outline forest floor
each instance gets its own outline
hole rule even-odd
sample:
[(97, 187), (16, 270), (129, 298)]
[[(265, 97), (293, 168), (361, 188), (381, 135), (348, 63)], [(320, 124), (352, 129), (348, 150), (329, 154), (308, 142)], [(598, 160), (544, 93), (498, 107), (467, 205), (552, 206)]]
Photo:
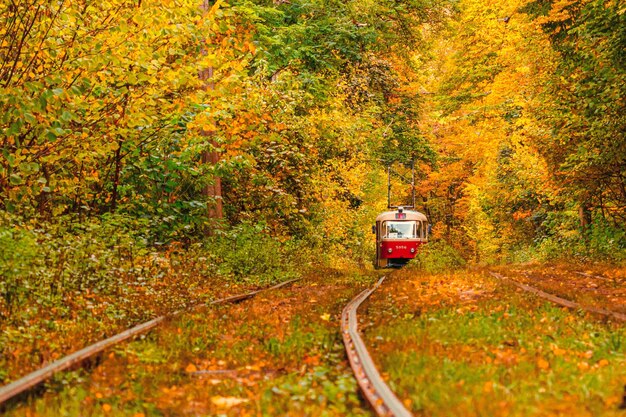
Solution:
[(150, 283), (139, 282), (129, 274), (117, 286), (117, 294), (103, 294), (89, 290), (73, 291), (60, 296), (56, 302), (35, 301), (10, 315), (8, 320), (0, 320), (0, 382), (7, 383), (18, 378), (68, 354), (156, 317), (189, 307), (192, 303), (202, 303), (249, 291), (256, 287), (245, 283), (235, 283), (217, 275), (208, 278), (197, 273), (188, 274), (177, 271), (161, 272), (162, 278)]
[(48, 416), (125, 415), (140, 417), (150, 415), (308, 415), (347, 416), (370, 415), (370, 411), (361, 401), (344, 353), (339, 327), (342, 308), (352, 297), (375, 281), (376, 275), (350, 275), (328, 272), (309, 276), (283, 289), (262, 293), (253, 299), (236, 304), (214, 306), (175, 318), (143, 338), (116, 348), (88, 371), (76, 371), (50, 383), (48, 393), (9, 411), (8, 415)]
[[(391, 387), (417, 415), (440, 416), (624, 416), (626, 412), (621, 409), (626, 381), (626, 334), (623, 323), (611, 322), (602, 316), (563, 308), (493, 277), (484, 268), (437, 275), (423, 275), (409, 270), (399, 271), (373, 295), (366, 306), (371, 323), (364, 331), (366, 343), (379, 367), (385, 371)], [(626, 270), (605, 267), (584, 270), (572, 265), (518, 265), (494, 268), (503, 275), (544, 291), (579, 303), (581, 307), (600, 308), (613, 311), (625, 311)]]
[[(626, 411), (620, 410), (626, 382), (626, 335), (623, 326), (600, 316), (561, 308), (491, 276), (486, 269), (472, 269), (440, 274), (427, 274), (410, 268), (388, 273), (388, 278), (359, 311), (365, 341), (393, 390), (417, 416), (459, 416), (624, 416)], [(234, 305), (214, 306), (177, 317), (141, 339), (115, 347), (87, 370), (77, 370), (55, 378), (43, 394), (9, 408), (6, 415), (27, 416), (187, 415), (191, 416), (222, 415), (356, 416), (373, 414), (362, 400), (344, 354), (340, 331), (340, 311), (359, 291), (371, 285), (383, 272), (360, 275), (321, 271), (286, 287)], [(626, 304), (626, 270), (601, 266), (584, 269), (571, 265), (517, 265), (493, 269), (503, 275), (587, 306), (623, 312)]]

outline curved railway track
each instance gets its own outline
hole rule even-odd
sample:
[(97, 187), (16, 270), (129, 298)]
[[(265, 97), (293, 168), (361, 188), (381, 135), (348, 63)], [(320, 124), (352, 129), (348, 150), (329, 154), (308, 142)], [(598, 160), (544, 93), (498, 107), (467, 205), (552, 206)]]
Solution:
[(234, 303), (249, 299), (260, 293), (277, 289), (285, 286), (299, 280), (299, 278), (286, 281), (277, 285), (243, 294), (231, 296), (205, 303), (195, 305), (186, 310), (179, 310), (167, 315), (160, 316), (149, 321), (141, 324), (106, 339), (93, 344), (62, 358), (55, 361), (7, 385), (0, 387), (0, 407), (12, 399), (37, 386), (55, 374), (79, 364), (99, 354), (108, 348), (121, 343), (133, 337), (147, 332), (166, 320), (178, 316), (187, 311), (213, 305), (228, 303)]
[(579, 310), (601, 315), (612, 318), (616, 320), (626, 322), (626, 314), (624, 314), (604, 309), (586, 306), (580, 304), (570, 300), (546, 292), (534, 287), (524, 284), (498, 273), (493, 272), (489, 272), (489, 274), (500, 281), (507, 282), (525, 291), (533, 294), (558, 305), (572, 309)]
[(411, 417), (412, 415), (403, 404), (391, 390), (382, 378), (375, 365), (358, 331), (357, 309), (381, 284), (386, 277), (382, 277), (372, 288), (365, 290), (355, 297), (343, 310), (341, 322), (343, 339), (349, 361), (359, 385), (365, 397), (379, 416)]
[[(408, 417), (412, 415), (383, 380), (363, 342), (358, 330), (357, 309), (382, 283), (386, 277), (382, 277), (372, 288), (362, 291), (343, 309), (341, 322), (343, 339), (349, 361), (361, 390), (371, 406), (379, 416), (387, 416)], [(491, 276), (503, 282), (509, 283), (525, 291), (558, 305), (572, 309), (594, 313), (620, 321), (626, 321), (626, 314), (604, 309), (585, 306), (520, 282), (495, 272), (488, 272)]]
[[(359, 333), (357, 312), (359, 307), (384, 281), (386, 277), (382, 277), (374, 286), (361, 292), (344, 307), (341, 318), (341, 327), (342, 337), (350, 364), (362, 393), (378, 416), (387, 416), (408, 417), (412, 415), (384, 381), (376, 367)], [(0, 406), (33, 388), (57, 373), (82, 363), (109, 348), (136, 336), (147, 332), (166, 320), (180, 315), (193, 309), (224, 303), (233, 303), (249, 299), (262, 292), (275, 290), (299, 280), (291, 280), (263, 289), (220, 299), (208, 303), (198, 304), (186, 310), (180, 310), (170, 314), (158, 317), (84, 348), (52, 363), (13, 382), (0, 388)], [(626, 321), (626, 314), (594, 307), (588, 307), (544, 291), (495, 272), (488, 272), (491, 276), (558, 305), (572, 309), (585, 311), (601, 315), (620, 321)]]

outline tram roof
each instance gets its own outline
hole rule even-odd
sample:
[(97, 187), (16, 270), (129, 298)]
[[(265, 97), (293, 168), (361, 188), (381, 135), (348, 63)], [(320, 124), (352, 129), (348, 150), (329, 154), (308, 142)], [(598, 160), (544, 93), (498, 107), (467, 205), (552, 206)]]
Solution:
[[(424, 221), (428, 221), (426, 215), (420, 212), (405, 209), (401, 213), (406, 214), (406, 218), (401, 220), (411, 220)], [(390, 211), (381, 213), (376, 219), (377, 223), (379, 221), (398, 220), (395, 216), (400, 212), (396, 211)]]

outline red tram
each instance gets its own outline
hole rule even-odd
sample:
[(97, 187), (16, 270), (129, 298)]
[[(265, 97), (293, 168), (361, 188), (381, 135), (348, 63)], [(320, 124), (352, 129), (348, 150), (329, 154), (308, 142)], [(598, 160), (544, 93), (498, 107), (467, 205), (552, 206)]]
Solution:
[(428, 240), (429, 228), (427, 217), (423, 214), (419, 212), (411, 210), (406, 210), (402, 207), (398, 207), (396, 211), (390, 211), (380, 214), (376, 219), (376, 223), (373, 227), (373, 231), (376, 235), (376, 262), (375, 266), (378, 268), (402, 266), (415, 257), (421, 245), (425, 244)]

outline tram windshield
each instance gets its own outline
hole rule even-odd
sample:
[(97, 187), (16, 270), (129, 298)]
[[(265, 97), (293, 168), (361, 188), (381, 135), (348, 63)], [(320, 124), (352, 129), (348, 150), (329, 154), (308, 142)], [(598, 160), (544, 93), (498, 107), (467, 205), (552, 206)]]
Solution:
[(400, 239), (405, 238), (407, 239), (412, 238), (417, 238), (421, 237), (422, 233), (421, 226), (421, 222), (411, 221), (387, 221), (383, 223), (383, 238), (396, 238)]

